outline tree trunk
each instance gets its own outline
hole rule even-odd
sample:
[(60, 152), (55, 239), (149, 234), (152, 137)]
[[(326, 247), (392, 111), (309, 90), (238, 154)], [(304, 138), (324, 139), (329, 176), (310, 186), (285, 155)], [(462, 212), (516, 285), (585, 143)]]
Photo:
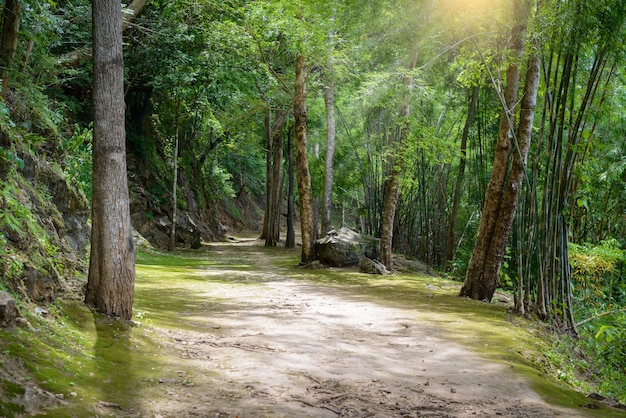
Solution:
[(269, 224), (271, 216), (271, 196), (272, 187), (271, 183), (272, 177), (272, 167), (271, 163), (272, 147), (271, 135), (272, 130), (271, 123), (271, 106), (265, 115), (264, 121), (265, 129), (266, 149), (265, 180), (266, 178), (265, 187), (265, 207), (262, 233), (259, 239), (263, 240), (267, 240), (269, 235)]
[[(22, 74), (26, 71), (26, 67), (30, 59), (35, 43), (35, 37), (33, 36), (28, 42), (27, 46), (24, 53), (24, 57), (22, 61), (18, 70), (19, 73)], [(40, 25), (38, 24), (37, 23), (34, 29), (35, 34), (38, 34), (40, 30)]]
[(407, 68), (409, 72), (404, 79), (405, 92), (404, 103), (400, 112), (400, 120), (398, 132), (398, 137), (395, 146), (396, 152), (391, 157), (392, 170), (390, 176), (386, 181), (385, 195), (381, 220), (381, 234), (380, 261), (390, 270), (392, 269), (391, 262), (393, 235), (394, 218), (400, 190), (400, 181), (402, 174), (403, 161), (402, 154), (402, 147), (409, 133), (410, 97), (410, 92), (412, 88), (413, 79), (410, 73), (416, 66), (418, 55), (416, 49), (412, 55), (411, 60)]
[(393, 228), (396, 208), (399, 196), (400, 184), (400, 180), (402, 172), (400, 157), (394, 164), (390, 177), (386, 182), (385, 192), (386, 192), (384, 201), (383, 212), (381, 220), (381, 241), (380, 260), (388, 270), (392, 270), (391, 259), (392, 250)]
[(175, 132), (174, 145), (173, 178), (172, 195), (173, 193), (172, 208), (172, 214), (170, 230), (170, 234), (168, 246), (168, 250), (171, 252), (175, 250), (176, 246), (176, 230), (177, 208), (177, 198), (178, 176), (178, 163), (179, 141), (179, 112), (181, 101), (179, 97), (176, 102), (175, 113)]
[(119, 317), (125, 320), (131, 320), (135, 278), (134, 251), (130, 218), (125, 145), (123, 65), (120, 3), (113, 0), (93, 0), (92, 5), (93, 29), (93, 91), (94, 113), (93, 140), (93, 188), (90, 266), (85, 297), (85, 302), (89, 307), (107, 315)]
[[(485, 202), (473, 253), (469, 263), (464, 284), (460, 292), (460, 296), (466, 296), (473, 299), (491, 301), (498, 284), (498, 276), (505, 250), (510, 234), (517, 205), (518, 182), (523, 178), (527, 158), (522, 152), (522, 141), (530, 142), (530, 138), (518, 138), (519, 148), (514, 149), (515, 109), (519, 92), (520, 74), (518, 62), (523, 53), (525, 25), (519, 24), (512, 29), (512, 51), (515, 57), (507, 70), (507, 82), (503, 100), (504, 107), (501, 118), (492, 172), (486, 195)], [(523, 161), (518, 161), (518, 171), (521, 167), (521, 177), (510, 179), (508, 185), (510, 157), (515, 152), (514, 160), (523, 157)], [(518, 16), (522, 13), (520, 5), (516, 2)], [(522, 135), (530, 134), (532, 126), (532, 117), (530, 117), (531, 128)], [(535, 88), (533, 102), (534, 103), (537, 93)], [(528, 101), (531, 97), (524, 97), (524, 102)]]
[(21, 12), (21, 6), (17, 0), (6, 0), (3, 11), (2, 32), (0, 35), (0, 77), (2, 80), (2, 90), (1, 94), (4, 98), (9, 88), (10, 78), (9, 73), (12, 67), (17, 46)]
[(287, 209), (287, 232), (285, 246), (287, 248), (295, 248), (295, 239), (294, 216), (294, 210), (295, 202), (294, 204), (295, 174), (293, 144), (293, 125), (290, 125), (287, 135), (288, 139), (287, 151), (288, 155), (288, 186)]
[(326, 116), (327, 138), (326, 148), (325, 171), (324, 187), (322, 207), (321, 233), (324, 235), (332, 229), (332, 208), (333, 206), (332, 195), (334, 179), (334, 163), (335, 145), (336, 129), (334, 103), (334, 87), (332, 79), (324, 89), (325, 97)]
[(271, 179), (267, 179), (270, 185), (268, 198), (269, 202), (268, 208), (270, 213), (266, 216), (268, 225), (265, 246), (276, 246), (280, 240), (280, 218), (281, 216), (280, 205), (282, 194), (282, 165), (284, 144), (283, 143), (284, 125), (287, 115), (287, 111), (283, 111), (277, 115), (271, 131), (271, 148), (272, 146), (270, 170)]
[(311, 182), (308, 164), (307, 144), (306, 83), (306, 64), (304, 56), (301, 54), (297, 56), (295, 69), (296, 71), (294, 104), (296, 165), (298, 190), (300, 200), (300, 213), (302, 244), (301, 264), (306, 264), (314, 260), (313, 231), (313, 211), (311, 195)]
[(448, 231), (446, 243), (446, 249), (445, 260), (447, 264), (454, 258), (454, 250), (456, 245), (455, 234), (456, 219), (458, 215), (458, 211), (461, 195), (466, 162), (466, 154), (467, 142), (470, 128), (473, 123), (476, 113), (479, 88), (477, 85), (472, 88), (472, 94), (469, 107), (468, 112), (461, 139), (460, 152), (459, 167), (455, 184), (453, 201), (448, 224)]

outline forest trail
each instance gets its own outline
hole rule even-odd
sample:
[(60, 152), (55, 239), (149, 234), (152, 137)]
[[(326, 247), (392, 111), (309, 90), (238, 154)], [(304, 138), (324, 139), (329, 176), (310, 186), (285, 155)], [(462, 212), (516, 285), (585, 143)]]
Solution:
[[(116, 367), (118, 375), (92, 405), (96, 416), (137, 417), (428, 417), (587, 417), (600, 412), (578, 407), (570, 409), (550, 404), (533, 390), (520, 365), (494, 362), (471, 350), (458, 339), (445, 336), (448, 324), (465, 327), (463, 318), (441, 314), (424, 320), (428, 303), (441, 313), (448, 310), (446, 295), (419, 284), (425, 291), (415, 295), (417, 309), (400, 300), (393, 302), (392, 282), (351, 272), (310, 271), (295, 267), (294, 251), (286, 258), (284, 249), (265, 249), (248, 243), (212, 244), (205, 253), (197, 253), (188, 259), (189, 266), (161, 266), (158, 260), (139, 262), (136, 289), (136, 312), (143, 323), (132, 331)], [(379, 280), (384, 294), (391, 294), (392, 300), (367, 294), (357, 282)], [(99, 355), (107, 356), (106, 351), (124, 343), (120, 339), (102, 347)], [(341, 276), (354, 276), (338, 286)]]

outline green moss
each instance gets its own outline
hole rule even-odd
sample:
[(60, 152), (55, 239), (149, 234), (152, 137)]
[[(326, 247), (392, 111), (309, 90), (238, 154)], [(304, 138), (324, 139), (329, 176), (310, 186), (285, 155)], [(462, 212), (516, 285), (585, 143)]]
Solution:
[[(463, 299), (457, 296), (460, 284), (440, 278), (412, 275), (373, 276), (340, 269), (306, 270), (297, 266), (299, 250), (241, 246), (236, 253), (216, 245), (210, 245), (203, 251), (190, 251), (168, 254), (154, 252), (138, 252), (135, 301), (135, 320), (144, 325), (132, 326), (93, 314), (79, 301), (61, 302), (50, 308), (50, 318), (28, 317), (35, 331), (9, 332), (0, 331), (0, 348), (13, 356), (20, 357), (38, 384), (51, 392), (63, 394), (69, 405), (51, 411), (51, 415), (60, 417), (89, 416), (98, 400), (113, 402), (129, 410), (158, 395), (158, 378), (170, 375), (180, 368), (175, 358), (161, 346), (154, 334), (155, 329), (203, 329), (208, 332), (220, 325), (213, 320), (215, 312), (240, 309), (240, 302), (217, 298), (210, 293), (212, 286), (261, 286), (268, 281), (291, 279), (328, 286), (348, 300), (362, 300), (403, 309), (416, 320), (429, 324), (429, 331), (473, 349), (488, 362), (498, 362), (510, 366), (513, 372), (525, 375), (534, 389), (551, 403), (568, 407), (580, 407), (591, 402), (567, 385), (551, 377), (553, 360), (546, 356), (549, 346), (546, 330), (536, 323), (509, 313), (506, 307)], [(606, 409), (587, 410), (589, 416), (606, 416)], [(11, 405), (0, 404), (0, 415), (12, 416), (5, 412)], [(19, 390), (14, 386), (2, 387), (5, 392), (12, 390), (19, 396)], [(610, 412), (617, 417), (626, 415)]]
[(25, 391), (24, 387), (20, 385), (13, 382), (8, 381), (4, 381), (0, 382), (0, 387), (2, 388), (2, 392), (7, 396), (11, 398), (24, 395)]
[(18, 416), (16, 415), (21, 414), (25, 412), (24, 407), (21, 405), (16, 404), (8, 402), (4, 402), (0, 401), (0, 416), (7, 417)]
[[(289, 274), (304, 281), (313, 281), (333, 287), (347, 298), (357, 298), (411, 310), (416, 319), (433, 325), (431, 330), (474, 350), (489, 361), (505, 364), (526, 377), (534, 390), (548, 402), (555, 405), (578, 408), (585, 406), (592, 407), (587, 412), (589, 416), (605, 417), (608, 412), (601, 404), (595, 403), (563, 381), (554, 372), (551, 361), (546, 355), (550, 352), (550, 339), (554, 337), (545, 329), (543, 324), (509, 313), (507, 307), (457, 297), (461, 283), (435, 277), (414, 275), (372, 276), (350, 271), (336, 270), (322, 270), (312, 271), (295, 269)], [(626, 417), (626, 413), (620, 413), (610, 410), (611, 416)]]

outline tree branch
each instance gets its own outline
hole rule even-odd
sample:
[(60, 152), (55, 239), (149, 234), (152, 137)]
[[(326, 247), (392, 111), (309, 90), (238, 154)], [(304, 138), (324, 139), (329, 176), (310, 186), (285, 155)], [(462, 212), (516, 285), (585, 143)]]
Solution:
[(603, 312), (586, 319), (575, 324), (576, 326), (577, 327), (584, 324), (592, 321), (601, 317), (609, 315), (616, 314), (620, 312), (626, 312), (626, 308), (625, 308), (617, 310)]
[[(61, 55), (58, 59), (59, 65), (63, 68), (74, 68), (90, 58), (92, 53), (91, 45), (88, 45)], [(122, 31), (126, 30), (134, 18), (138, 16), (148, 1), (149, 0), (135, 0), (122, 12)]]

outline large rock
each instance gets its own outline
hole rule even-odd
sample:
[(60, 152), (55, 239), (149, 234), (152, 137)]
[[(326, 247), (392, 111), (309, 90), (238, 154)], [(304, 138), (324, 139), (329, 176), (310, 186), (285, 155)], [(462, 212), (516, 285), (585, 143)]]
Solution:
[(369, 258), (365, 257), (358, 263), (358, 268), (361, 273), (371, 274), (384, 275), (390, 274), (390, 271), (386, 268), (384, 264), (377, 260), (373, 260)]
[(380, 240), (374, 237), (360, 234), (347, 228), (341, 228), (338, 230), (332, 230), (323, 238), (316, 241), (315, 246), (316, 255), (320, 262), (331, 267), (340, 267), (357, 265), (364, 257), (375, 259), (379, 258), (380, 250)]
[(0, 291), (0, 327), (5, 327), (5, 326), (13, 324), (18, 316), (18, 313), (15, 301), (7, 292)]

